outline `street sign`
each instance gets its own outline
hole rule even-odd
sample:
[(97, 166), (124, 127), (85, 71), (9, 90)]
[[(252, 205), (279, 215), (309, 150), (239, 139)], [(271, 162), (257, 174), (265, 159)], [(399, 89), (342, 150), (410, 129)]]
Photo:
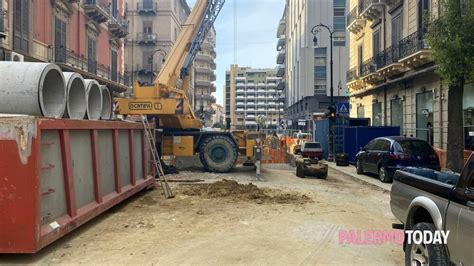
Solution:
[(345, 102), (341, 103), (338, 103), (337, 108), (337, 113), (340, 115), (344, 116), (348, 116), (349, 114), (349, 103)]
[(298, 122), (298, 126), (306, 126), (306, 120), (302, 119), (299, 119)]

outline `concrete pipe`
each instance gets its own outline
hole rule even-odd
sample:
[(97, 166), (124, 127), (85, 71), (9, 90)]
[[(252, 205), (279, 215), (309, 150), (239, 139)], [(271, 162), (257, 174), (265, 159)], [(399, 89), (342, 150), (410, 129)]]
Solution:
[(66, 110), (64, 114), (64, 118), (77, 119), (82, 119), (86, 116), (87, 103), (85, 82), (83, 78), (80, 74), (73, 72), (63, 72), (65, 78), (67, 95), (66, 102)]
[(112, 118), (112, 103), (113, 103), (111, 94), (107, 86), (103, 85), (101, 85), (102, 97), (102, 106), (101, 119), (104, 120), (111, 120)]
[(90, 120), (99, 120), (101, 116), (102, 108), (102, 94), (99, 83), (95, 80), (89, 79), (85, 79), (87, 99), (86, 118)]
[(0, 113), (17, 114), (22, 114), (55, 118), (61, 118), (64, 113), (66, 105), (66, 93), (64, 76), (61, 70), (57, 65), (49, 63), (13, 62), (0, 62), (0, 71), (1, 75), (0, 88)]

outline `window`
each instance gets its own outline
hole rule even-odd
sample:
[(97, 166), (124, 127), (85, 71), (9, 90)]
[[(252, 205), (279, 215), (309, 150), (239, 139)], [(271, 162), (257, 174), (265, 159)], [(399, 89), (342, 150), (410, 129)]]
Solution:
[(361, 45), (359, 46), (358, 47), (358, 65), (359, 67), (358, 72), (359, 70), (358, 75), (362, 75), (361, 74), (363, 71), (363, 46)]
[(13, 3), (13, 10), (14, 14), (13, 19), (14, 37), (13, 42), (14, 49), (20, 51), (28, 53), (29, 51), (29, 42), (30, 36), (29, 38), (30, 31), (29, 22), (30, 24), (29, 17), (30, 9), (29, 0), (14, 0)]
[(118, 18), (118, 0), (112, 0), (112, 15), (114, 18)]
[(417, 128), (416, 133), (416, 137), (428, 141), (432, 146), (433, 142), (433, 94), (431, 90), (426, 92), (417, 94), (416, 97), (416, 126)]
[(152, 56), (152, 52), (148, 51), (144, 51), (143, 54), (143, 69), (146, 70), (152, 71), (152, 65), (153, 61)]
[(400, 128), (400, 133), (403, 134), (403, 104), (401, 100), (402, 99), (393, 99), (395, 100), (391, 100), (391, 125), (394, 126), (399, 126)]
[[(345, 31), (346, 26), (345, 25), (345, 17), (343, 16), (334, 16), (333, 21), (334, 19), (334, 30), (337, 31)], [(342, 12), (344, 12), (343, 10)]]
[(327, 54), (326, 47), (322, 47), (324, 48), (315, 48), (314, 50), (315, 56), (314, 77), (315, 80), (325, 80), (327, 75), (326, 72), (327, 65), (326, 62)]
[(88, 57), (88, 70), (90, 73), (97, 74), (97, 41), (93, 38), (90, 36), (87, 37)]
[(464, 131), (465, 145), (465, 149), (474, 150), (474, 83), (465, 85), (464, 91), (463, 104), (464, 116)]
[(392, 47), (398, 47), (400, 41), (402, 37), (402, 27), (403, 29), (401, 15), (400, 13), (392, 18), (392, 36), (391, 34), (392, 40)]
[(346, 5), (346, 0), (334, 0), (334, 6), (337, 7), (335, 6), (340, 7), (345, 7)]
[[(314, 89), (314, 95), (326, 95), (326, 85), (319, 84), (315, 84)], [(315, 83), (317, 82), (316, 80)]]
[(152, 21), (143, 21), (143, 31), (145, 34), (149, 34), (153, 33), (153, 25)]
[(386, 152), (390, 151), (390, 142), (386, 140), (380, 139), (376, 141), (374, 146), (373, 149), (373, 150), (380, 151), (386, 151)]
[(372, 125), (375, 126), (382, 126), (382, 104), (381, 102), (377, 102), (372, 104)]
[(430, 8), (429, 3), (431, 1), (427, 0), (418, 0), (418, 30), (423, 31), (425, 31), (425, 22), (426, 16), (430, 15), (426, 13), (428, 13)]
[(117, 51), (112, 50), (111, 53), (111, 80), (114, 81), (118, 81), (118, 71), (117, 67), (118, 59), (118, 55)]
[(146, 9), (153, 9), (153, 0), (143, 0), (143, 8)]
[(66, 62), (67, 40), (66, 34), (67, 30), (67, 26), (66, 22), (56, 17), (55, 18), (55, 49), (54, 47), (55, 62), (59, 62), (64, 63)]
[(365, 118), (365, 110), (363, 105), (361, 105), (357, 107), (357, 118)]
[(381, 46), (381, 40), (380, 29), (379, 29), (375, 31), (374, 30), (373, 37), (373, 56), (375, 57), (379, 54)]

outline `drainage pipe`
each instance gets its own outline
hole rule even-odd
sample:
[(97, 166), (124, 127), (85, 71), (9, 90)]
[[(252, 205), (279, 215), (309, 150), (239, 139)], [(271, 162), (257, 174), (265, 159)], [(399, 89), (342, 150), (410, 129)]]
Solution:
[(62, 71), (57, 65), (49, 63), (13, 62), (0, 62), (0, 71), (1, 75), (0, 88), (0, 113), (15, 114), (22, 114), (55, 118), (61, 118), (64, 113), (66, 105), (66, 95), (65, 80)]
[(89, 79), (85, 79), (86, 90), (87, 100), (86, 114), (86, 118), (90, 120), (99, 120), (101, 116), (102, 108), (102, 94), (99, 83), (95, 80)]
[(102, 104), (101, 119), (104, 120), (111, 120), (112, 116), (112, 97), (110, 92), (107, 86), (103, 85), (100, 86), (102, 93)]
[(66, 83), (66, 90), (67, 94), (66, 103), (66, 110), (64, 116), (65, 118), (76, 119), (82, 119), (86, 116), (87, 103), (85, 82), (83, 78), (80, 74), (73, 72), (63, 72)]

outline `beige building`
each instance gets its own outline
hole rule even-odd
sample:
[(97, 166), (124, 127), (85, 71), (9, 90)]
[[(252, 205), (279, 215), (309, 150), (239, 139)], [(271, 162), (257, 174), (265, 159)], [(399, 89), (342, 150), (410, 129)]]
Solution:
[[(347, 28), (350, 34), (349, 70), (347, 74), (347, 85), (350, 90), (351, 117), (370, 117), (373, 125), (389, 125), (400, 126), (402, 130), (402, 135), (413, 136), (424, 139), (434, 144), (437, 148), (446, 149), (447, 144), (447, 129), (448, 125), (447, 116), (447, 87), (435, 73), (436, 65), (433, 59), (426, 39), (423, 34), (425, 14), (438, 15), (437, 1), (423, 0), (390, 0), (366, 1), (350, 0), (350, 11), (347, 16)], [(466, 149), (474, 149), (474, 88), (473, 84), (467, 84), (465, 89), (464, 102), (465, 143)]]
[(213, 103), (212, 106), (213, 111), (212, 120), (212, 125), (218, 124), (223, 125), (225, 125), (225, 114), (223, 106), (220, 105), (216, 103)]
[[(135, 81), (152, 83), (154, 79), (160, 70), (167, 55), (170, 51), (187, 18), (190, 13), (190, 9), (185, 0), (126, 0), (127, 4), (126, 15), (129, 21), (129, 35), (126, 40), (125, 47), (125, 68), (131, 77), (130, 83)], [(194, 83), (190, 81), (189, 97), (192, 104), (194, 101)], [(191, 71), (191, 81), (194, 79), (194, 71)]]
[(237, 65), (231, 65), (230, 69), (226, 71), (225, 102), (225, 106), (226, 118), (230, 118), (232, 128), (243, 129), (256, 129), (258, 117), (263, 117), (265, 121), (265, 128), (276, 128), (279, 123), (279, 119), (283, 118), (284, 110), (284, 103), (278, 100), (283, 91), (277, 89), (277, 84), (280, 82), (281, 78), (276, 77), (277, 68), (256, 69), (247, 67), (240, 67)]
[(212, 116), (214, 111), (212, 106), (216, 101), (215, 97), (212, 94), (217, 91), (214, 83), (216, 80), (216, 75), (215, 73), (216, 65), (215, 61), (216, 57), (215, 45), (216, 47), (216, 33), (214, 28), (211, 28), (206, 38), (201, 47), (201, 51), (196, 56), (194, 61), (195, 75), (195, 111), (201, 118), (206, 126), (213, 126)]

